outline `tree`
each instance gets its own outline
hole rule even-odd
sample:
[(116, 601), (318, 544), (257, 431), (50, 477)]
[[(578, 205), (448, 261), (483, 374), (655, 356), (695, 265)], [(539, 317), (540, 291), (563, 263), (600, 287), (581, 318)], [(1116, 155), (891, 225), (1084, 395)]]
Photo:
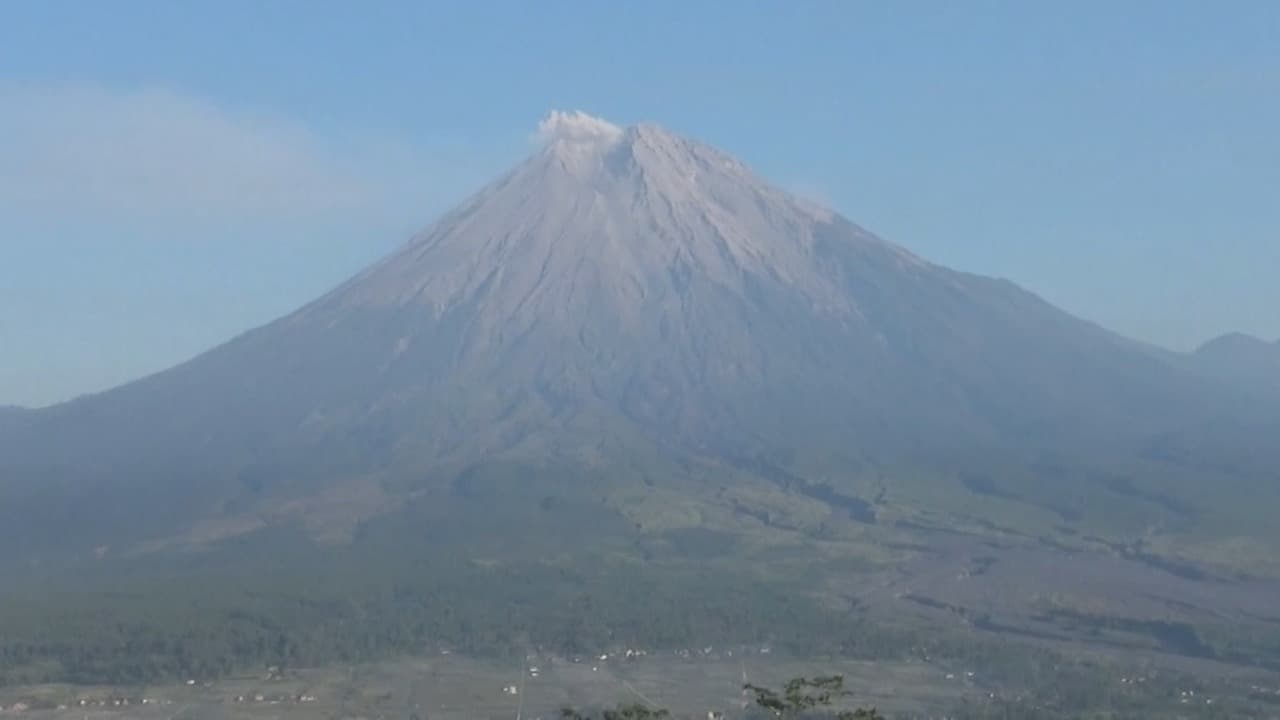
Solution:
[[(662, 720), (670, 717), (670, 713), (664, 709), (652, 709), (640, 704), (635, 704), (627, 706), (620, 705), (614, 710), (604, 710), (601, 720)], [(570, 708), (566, 708), (561, 711), (561, 717), (565, 720), (592, 720), (590, 716), (585, 716)]]
[[(834, 675), (810, 679), (801, 677), (788, 681), (781, 692), (750, 684), (744, 685), (744, 690), (754, 696), (755, 704), (769, 712), (776, 718), (791, 719), (813, 710), (828, 710), (840, 700), (850, 695), (844, 688), (844, 676)], [(839, 711), (836, 715), (837, 720), (886, 720), (876, 709), (860, 709)]]

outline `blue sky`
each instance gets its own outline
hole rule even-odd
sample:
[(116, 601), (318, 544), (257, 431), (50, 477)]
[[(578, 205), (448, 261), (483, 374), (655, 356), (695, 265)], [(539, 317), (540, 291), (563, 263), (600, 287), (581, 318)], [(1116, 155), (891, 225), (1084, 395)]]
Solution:
[(1280, 2), (852, 2), (320, 2), (72, 2), (0, 3), (0, 403), (38, 405), (101, 389), (170, 365), (299, 305), (397, 245), (448, 206), (530, 151), (532, 129), (549, 108), (579, 108), (620, 123), (650, 120), (726, 149), (781, 185), (824, 202), (877, 233), (944, 265), (1013, 279), (1071, 311), (1142, 340), (1182, 349), (1229, 330), (1280, 336)]

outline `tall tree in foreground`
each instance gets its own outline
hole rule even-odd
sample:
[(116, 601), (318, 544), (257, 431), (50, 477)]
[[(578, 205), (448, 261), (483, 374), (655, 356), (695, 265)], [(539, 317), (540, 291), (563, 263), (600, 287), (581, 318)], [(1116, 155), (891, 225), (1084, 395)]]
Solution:
[[(787, 682), (781, 692), (750, 684), (744, 685), (744, 690), (754, 696), (755, 704), (778, 718), (788, 719), (799, 718), (806, 712), (829, 710), (842, 699), (851, 695), (844, 688), (844, 676), (835, 675), (812, 678), (798, 677)], [(876, 709), (859, 708), (855, 710), (841, 710), (836, 713), (837, 720), (886, 720)]]

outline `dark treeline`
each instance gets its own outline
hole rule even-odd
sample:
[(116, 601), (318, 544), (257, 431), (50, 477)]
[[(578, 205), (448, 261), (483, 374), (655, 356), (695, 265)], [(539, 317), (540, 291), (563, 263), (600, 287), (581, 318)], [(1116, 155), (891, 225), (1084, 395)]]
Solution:
[[(242, 576), (193, 572), (190, 577), (138, 574), (95, 579), (96, 589), (48, 593), (7, 587), (0, 600), (0, 683), (25, 684), (58, 681), (127, 685), (194, 678), (202, 680), (271, 666), (304, 667), (363, 662), (448, 649), (469, 655), (521, 657), (531, 650), (570, 656), (637, 646), (656, 652), (706, 644), (760, 643), (803, 656), (926, 661), (957, 672), (976, 667), (988, 683), (1030, 689), (1015, 696), (955, 708), (950, 716), (963, 719), (1077, 717), (1080, 709), (1105, 708), (1119, 717), (1149, 717), (1153, 698), (1168, 700), (1180, 686), (1172, 677), (1151, 682), (1139, 693), (1108, 667), (1069, 661), (1056, 653), (966, 633), (939, 632), (937, 628), (883, 625), (828, 610), (785, 588), (702, 572), (644, 569), (630, 563), (571, 572), (546, 563), (495, 568), (437, 559), (421, 561), (422, 573), (406, 578), (403, 567), (329, 563), (324, 574), (300, 564)], [(1234, 709), (1225, 701), (1217, 707), (1195, 708), (1191, 717), (1232, 717), (1213, 713)]]
[[(268, 666), (303, 667), (362, 662), (448, 649), (474, 656), (522, 656), (531, 649), (570, 656), (633, 646), (656, 652), (699, 644), (760, 643), (803, 655), (927, 661), (958, 672), (977, 667), (986, 682), (1025, 690), (953, 709), (948, 716), (965, 720), (1074, 718), (1087, 709), (1106, 710), (1111, 718), (1144, 718), (1189, 686), (1203, 696), (1209, 689), (1171, 676), (1154, 679), (1141, 688), (1120, 683), (1114, 668), (1075, 661), (1029, 646), (923, 627), (888, 627), (832, 613), (773, 588), (701, 575), (665, 574), (660, 578), (626, 567), (602, 569), (594, 576), (564, 572), (551, 566), (485, 568), (445, 563), (421, 580), (373, 583), (370, 567), (354, 573), (364, 584), (346, 585), (337, 571), (321, 582), (282, 569), (270, 584), (260, 577), (237, 584), (229, 576), (209, 583), (133, 578), (114, 587), (44, 597), (7, 590), (0, 613), (0, 683), (25, 684), (58, 681), (128, 685), (193, 678), (204, 680)], [(1176, 708), (1189, 718), (1250, 716), (1225, 698), (1215, 707)]]
[(367, 555), (344, 559), (339, 554), (317, 565), (302, 558), (267, 571), (220, 574), (209, 567), (99, 576), (59, 591), (46, 584), (7, 588), (0, 598), (0, 681), (8, 684), (56, 681), (126, 683), (219, 676), (273, 665), (300, 667), (365, 661), (448, 649), (476, 656), (522, 655), (532, 649), (571, 657), (633, 646), (655, 651), (695, 647), (758, 644), (805, 656), (838, 656), (871, 659), (943, 658), (994, 672), (1017, 683), (1034, 683), (1055, 672), (1056, 657), (1027, 650), (1012, 654), (1006, 645), (938, 633), (935, 629), (888, 626), (827, 609), (799, 590), (702, 569), (655, 568), (629, 562), (576, 564), (573, 570), (544, 563), (486, 566), (459, 560), (417, 558), (413, 567)]
[(420, 560), (411, 571), (389, 560), (384, 567), (367, 555), (358, 562), (329, 562), (323, 565), (286, 564), (269, 573), (136, 573), (83, 580), (63, 590), (44, 584), (6, 589), (0, 601), (0, 681), (7, 684), (55, 681), (129, 683), (193, 677), (207, 678), (267, 666), (313, 666), (333, 662), (356, 662), (447, 649), (482, 656), (523, 654), (532, 648), (564, 655), (586, 654), (623, 647), (677, 649), (699, 644), (765, 643), (838, 653), (868, 640), (831, 634), (839, 620), (810, 600), (767, 585), (705, 571), (646, 570), (631, 562), (570, 570), (544, 563), (491, 567), (448, 559)]

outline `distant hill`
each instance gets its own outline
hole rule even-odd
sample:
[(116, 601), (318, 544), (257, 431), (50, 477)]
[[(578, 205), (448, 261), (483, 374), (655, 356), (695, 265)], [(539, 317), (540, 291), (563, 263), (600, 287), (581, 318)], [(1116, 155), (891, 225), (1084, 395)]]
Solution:
[(1231, 383), (1280, 391), (1280, 341), (1270, 342), (1248, 335), (1236, 333), (1222, 336), (1206, 343), (1196, 350), (1193, 356), (1195, 366), (1207, 373)]

